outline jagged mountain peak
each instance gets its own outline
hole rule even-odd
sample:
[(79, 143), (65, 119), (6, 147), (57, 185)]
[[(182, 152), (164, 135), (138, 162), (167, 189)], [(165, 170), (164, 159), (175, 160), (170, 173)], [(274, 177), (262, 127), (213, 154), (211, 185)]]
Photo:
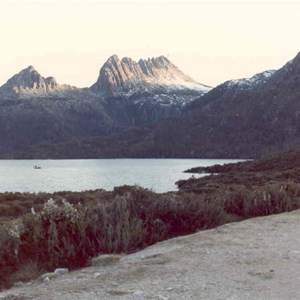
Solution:
[(140, 59), (138, 62), (139, 64), (143, 62), (145, 62), (155, 64), (159, 64), (159, 63), (164, 65), (171, 64), (171, 61), (166, 57), (162, 55), (163, 56), (149, 58), (145, 59)]
[(119, 62), (120, 61), (120, 57), (119, 59), (118, 55), (115, 54), (111, 56), (107, 59), (107, 63)]
[(177, 89), (196, 90), (200, 93), (203, 93), (209, 90), (210, 88), (197, 82), (185, 74), (174, 65), (169, 59), (164, 56), (154, 57), (156, 58), (141, 59), (137, 62), (127, 56), (121, 59), (116, 55), (112, 55), (106, 62), (100, 70), (99, 76), (97, 82), (91, 87), (93, 91), (104, 96), (110, 96), (129, 95), (137, 93), (167, 90), (179, 90)]
[(34, 66), (30, 65), (28, 67), (22, 70), (23, 71), (29, 71), (30, 72), (35, 71), (35, 70)]
[(22, 91), (29, 90), (42, 90), (40, 89), (46, 90), (46, 85), (45, 78), (42, 77), (39, 72), (36, 71), (33, 66), (28, 66), (28, 67), (22, 70), (18, 73), (9, 79), (6, 84), (5, 84), (1, 87), (1, 91), (3, 89), (7, 91), (11, 91), (17, 94), (22, 93)]
[(29, 88), (33, 88), (33, 84), (41, 82), (44, 79), (40, 73), (31, 65), (23, 69), (18, 73), (10, 79), (9, 78), (8, 82), (13, 82), (20, 85), (21, 86)]
[(25, 76), (31, 76), (32, 79), (33, 81), (34, 79), (34, 77), (32, 77), (33, 76), (42, 77), (38, 71), (31, 65), (29, 66), (28, 67), (23, 69), (18, 73), (10, 79), (9, 80), (9, 81), (13, 79), (16, 81), (21, 78)]
[(129, 57), (123, 57), (121, 61), (124, 63), (128, 64), (132, 64), (136, 62), (131, 58)]
[(62, 91), (72, 89), (72, 87), (65, 85), (59, 85), (54, 77), (49, 77), (45, 78), (31, 65), (26, 68), (22, 69), (21, 71), (10, 78), (4, 85), (0, 87), (0, 94), (2, 97), (15, 98), (25, 98), (35, 96), (41, 97), (45, 97), (51, 95), (59, 96)]
[(162, 55), (156, 58), (156, 59), (160, 61), (163, 61), (170, 62), (170, 61), (166, 56)]
[(124, 57), (120, 59), (118, 55), (117, 54), (113, 54), (115, 55), (111, 55), (107, 60), (106, 63), (114, 63), (118, 62), (129, 63), (139, 64), (142, 62), (146, 62), (156, 64), (160, 63), (163, 64), (169, 64), (171, 63), (169, 59), (162, 55), (163, 56), (149, 58), (145, 59), (141, 59), (137, 62), (132, 59), (133, 58), (128, 57)]

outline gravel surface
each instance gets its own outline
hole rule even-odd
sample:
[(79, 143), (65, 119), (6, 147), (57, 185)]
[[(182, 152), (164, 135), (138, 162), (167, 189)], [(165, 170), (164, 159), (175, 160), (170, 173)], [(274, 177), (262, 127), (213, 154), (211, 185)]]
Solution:
[(103, 299), (156, 299), (160, 300), (175, 299), (245, 299), (300, 299), (300, 210), (293, 212), (247, 220), (242, 222), (224, 225), (217, 228), (182, 237), (176, 238), (159, 243), (137, 253), (121, 257), (106, 258), (103, 264), (97, 262), (97, 266), (93, 266), (66, 274), (45, 282), (35, 282), (8, 290), (0, 293), (0, 299), (12, 300), (31, 299), (78, 299), (82, 300)]

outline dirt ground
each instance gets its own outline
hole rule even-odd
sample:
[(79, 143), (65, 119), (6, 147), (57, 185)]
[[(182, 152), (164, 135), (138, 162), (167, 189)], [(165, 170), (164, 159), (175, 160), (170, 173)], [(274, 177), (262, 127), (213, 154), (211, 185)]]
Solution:
[(91, 267), (72, 272), (44, 282), (39, 281), (11, 289), (0, 293), (0, 299), (12, 300), (31, 299), (78, 299), (82, 300), (103, 299), (156, 299), (160, 300), (175, 299), (245, 299), (300, 299), (300, 210), (293, 212), (248, 220), (242, 222), (229, 224), (213, 229), (159, 243), (137, 253), (109, 260), (101, 265)]

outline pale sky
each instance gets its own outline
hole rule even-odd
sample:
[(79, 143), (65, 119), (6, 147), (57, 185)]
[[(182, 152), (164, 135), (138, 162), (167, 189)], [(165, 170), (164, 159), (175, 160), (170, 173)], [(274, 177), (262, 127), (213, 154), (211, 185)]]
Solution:
[(252, 76), (253, 74), (269, 69), (278, 69), (300, 51), (300, 1), (204, 1), (140, 0), (136, 1), (68, 0), (0, 0), (0, 86), (12, 76), (31, 64), (44, 76), (54, 76), (59, 83), (65, 83), (80, 87), (90, 86), (96, 81), (100, 68), (110, 55), (116, 54), (120, 57), (128, 56), (137, 59), (165, 55), (183, 71), (198, 81), (205, 84), (215, 86), (227, 80)]

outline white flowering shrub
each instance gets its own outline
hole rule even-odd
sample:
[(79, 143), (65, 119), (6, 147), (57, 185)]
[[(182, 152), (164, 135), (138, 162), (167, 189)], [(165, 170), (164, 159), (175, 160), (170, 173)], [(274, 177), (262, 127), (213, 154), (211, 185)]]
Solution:
[(71, 223), (75, 223), (76, 222), (80, 219), (81, 215), (77, 208), (76, 208), (71, 204), (64, 199), (62, 199), (62, 201), (61, 205), (56, 204), (52, 198), (50, 198), (44, 205), (42, 209), (37, 215), (33, 209), (32, 214), (39, 218), (43, 220), (52, 220), (58, 222), (63, 220), (67, 220)]
[(88, 254), (86, 242), (86, 231), (88, 224), (85, 217), (85, 211), (79, 204), (76, 208), (71, 204), (63, 199), (55, 202), (51, 197), (44, 205), (40, 211), (36, 212), (32, 208), (31, 214), (24, 218), (24, 231), (21, 237), (21, 251), (22, 259), (28, 258), (37, 259), (47, 268), (76, 266), (77, 264), (82, 265), (87, 258)]

